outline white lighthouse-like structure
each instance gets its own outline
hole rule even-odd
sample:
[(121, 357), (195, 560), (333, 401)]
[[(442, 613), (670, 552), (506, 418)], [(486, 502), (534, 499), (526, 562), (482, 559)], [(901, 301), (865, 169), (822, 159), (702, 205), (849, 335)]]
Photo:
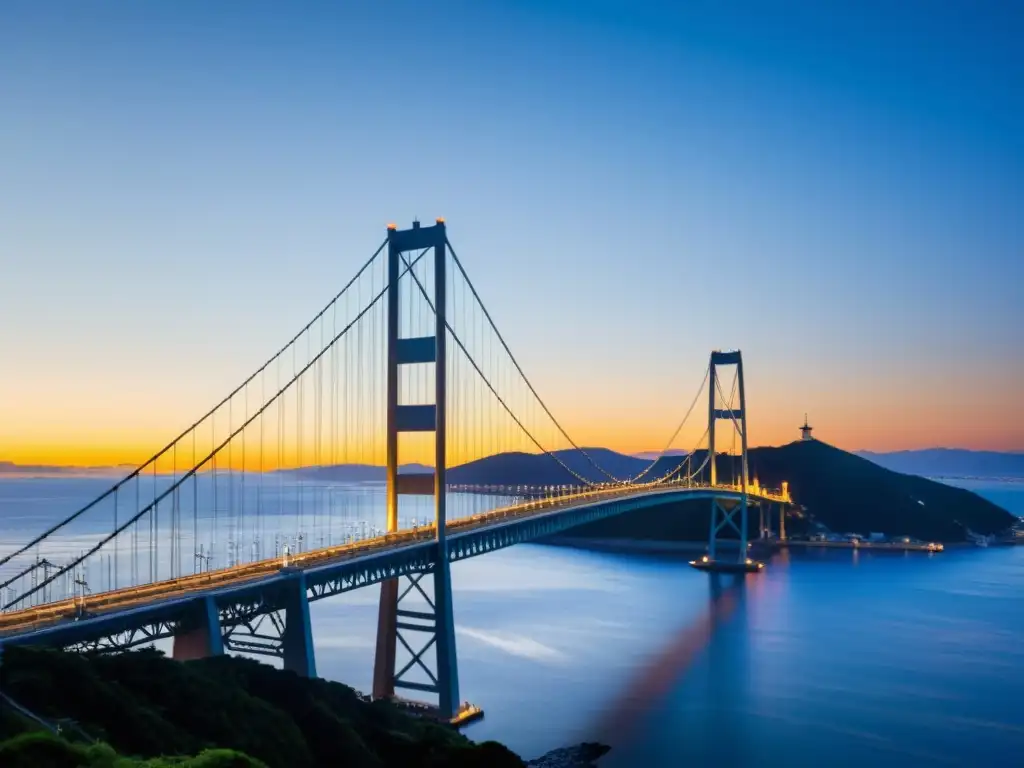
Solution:
[(800, 427), (801, 437), (801, 441), (809, 441), (814, 439), (812, 435), (812, 428), (808, 422), (807, 415), (805, 412), (805, 417), (804, 424)]

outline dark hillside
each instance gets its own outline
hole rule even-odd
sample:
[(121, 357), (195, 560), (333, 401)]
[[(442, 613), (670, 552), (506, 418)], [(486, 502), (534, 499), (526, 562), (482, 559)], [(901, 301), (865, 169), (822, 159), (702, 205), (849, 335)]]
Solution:
[[(491, 456), (448, 469), (448, 478), (451, 483), (491, 485), (577, 485), (581, 481), (549, 455), (511, 452)], [(586, 452), (595, 463), (617, 478), (628, 478), (637, 475), (650, 465), (650, 460), (637, 458), (601, 448), (584, 448)], [(575, 473), (591, 482), (605, 482), (610, 480), (579, 451), (571, 449), (553, 452), (555, 456)], [(659, 461), (659, 469), (663, 466), (677, 466), (682, 457), (667, 457)], [(648, 477), (658, 476), (653, 472)]]
[[(314, 768), (318, 766), (386, 767), (485, 766), (499, 768), (524, 765), (518, 757), (496, 743), (475, 744), (450, 729), (411, 717), (385, 702), (366, 703), (349, 687), (320, 679), (306, 679), (248, 659), (225, 656), (183, 663), (172, 661), (156, 651), (146, 650), (107, 656), (86, 657), (64, 652), (13, 647), (5, 649), (0, 681), (4, 693), (39, 716), (51, 720), (72, 718), (85, 733), (112, 746), (119, 754), (143, 757), (194, 755), (212, 747), (235, 750), (265, 763), (270, 768)], [(25, 723), (11, 717), (0, 719), (0, 741), (25, 731)]]
[(569, 484), (579, 482), (555, 461), (546, 455), (514, 452), (490, 456), (451, 468), (446, 472), (449, 483), (476, 485), (523, 485), (527, 484), (544, 485)]
[(899, 474), (821, 441), (797, 441), (777, 448), (759, 448), (751, 451), (751, 471), (764, 485), (775, 486), (788, 479), (793, 498), (832, 531), (868, 533), (874, 531), (946, 542), (965, 540), (966, 528), (978, 533), (990, 534), (1004, 530), (1013, 524), (1014, 518), (1007, 511), (971, 492), (913, 475)]

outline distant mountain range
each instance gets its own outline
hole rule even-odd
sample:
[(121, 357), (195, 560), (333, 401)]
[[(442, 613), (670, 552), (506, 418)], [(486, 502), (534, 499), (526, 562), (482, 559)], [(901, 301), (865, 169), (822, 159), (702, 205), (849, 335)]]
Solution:
[[(316, 467), (306, 467), (299, 469), (282, 470), (283, 473), (294, 475), (303, 479), (344, 482), (370, 482), (386, 480), (386, 470), (384, 466), (360, 464), (342, 464)], [(433, 467), (415, 463), (399, 465), (399, 474), (424, 474), (433, 472)]]
[(1024, 479), (1024, 453), (980, 451), (944, 448), (879, 453), (858, 450), (856, 454), (888, 469), (902, 473), (936, 477), (983, 478), (1001, 478)]
[(22, 465), (7, 461), (0, 461), (0, 477), (61, 477), (120, 476), (130, 473), (135, 469), (135, 465), (94, 466), (90, 467), (47, 465)]
[[(553, 452), (554, 458), (545, 454), (531, 454), (516, 452), (504, 453), (483, 458), (448, 469), (448, 483), (460, 484), (505, 485), (555, 485), (578, 484), (581, 477), (593, 483), (611, 480), (595, 464), (617, 478), (633, 477), (650, 466), (652, 460), (622, 454), (603, 448), (585, 448), (580, 451), (570, 449)], [(384, 467), (368, 465), (336, 465), (287, 471), (303, 478), (349, 482), (383, 481), (385, 477)], [(418, 464), (406, 464), (399, 467), (400, 474), (432, 473), (433, 467)], [(659, 464), (677, 466), (680, 460), (679, 455), (663, 459)]]
[[(667, 451), (644, 451), (629, 455), (602, 448), (583, 448), (587, 456), (573, 449), (555, 451), (558, 462), (543, 454), (510, 453), (484, 458), (448, 469), (449, 482), (513, 485), (527, 482), (540, 485), (570, 484), (578, 482), (577, 474), (593, 483), (609, 479), (595, 467), (594, 462), (619, 479), (633, 477), (646, 469), (655, 458), (661, 458), (647, 476), (656, 477), (678, 465), (687, 452), (675, 449)], [(943, 448), (890, 452), (855, 451), (855, 454), (885, 468), (901, 473), (937, 477), (1024, 479), (1024, 452), (998, 452)], [(49, 465), (23, 465), (0, 460), (0, 477), (57, 477), (120, 476), (133, 471), (134, 465), (80, 467)], [(385, 480), (385, 467), (363, 464), (342, 464), (283, 471), (303, 478), (347, 482), (371, 482)], [(432, 472), (432, 467), (411, 462), (400, 466), (400, 474), (419, 474)], [(559, 461), (571, 470), (567, 473)]]
[(572, 449), (553, 452), (552, 457), (545, 454), (507, 453), (487, 457), (452, 468), (448, 472), (450, 482), (457, 483), (497, 485), (517, 485), (521, 484), (548, 485), (579, 484), (582, 477), (590, 482), (601, 482), (611, 480), (597, 466), (616, 478), (633, 477), (650, 465), (651, 461), (615, 452), (607, 449), (587, 447), (579, 451)]

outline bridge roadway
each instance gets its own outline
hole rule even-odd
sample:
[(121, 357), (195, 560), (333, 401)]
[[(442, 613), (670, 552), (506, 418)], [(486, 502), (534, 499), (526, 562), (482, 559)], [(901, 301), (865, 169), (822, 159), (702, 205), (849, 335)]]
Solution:
[[(307, 600), (316, 600), (399, 576), (431, 571), (436, 553), (435, 528), (433, 524), (289, 556), (288, 564), (278, 557), (173, 579), (76, 598), (0, 614), (0, 650), (5, 645), (42, 645), (60, 647), (85, 644), (104, 648), (101, 639), (121, 634), (130, 636), (104, 647), (125, 648), (176, 635), (185, 618), (196, 613), (198, 603), (212, 599), (221, 627), (226, 632), (261, 615), (283, 609), (287, 601), (279, 596), (283, 586), (301, 586)], [(652, 487), (613, 487), (589, 490), (554, 498), (538, 499), (446, 522), (449, 561), (456, 561), (644, 507), (684, 500), (709, 499), (740, 501), (743, 495), (739, 487), (668, 483)], [(791, 503), (783, 494), (758, 487), (748, 488), (748, 500)]]

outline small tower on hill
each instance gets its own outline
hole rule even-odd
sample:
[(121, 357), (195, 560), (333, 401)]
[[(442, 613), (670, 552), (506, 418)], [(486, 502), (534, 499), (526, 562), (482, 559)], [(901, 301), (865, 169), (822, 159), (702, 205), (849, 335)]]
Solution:
[(812, 435), (812, 428), (808, 422), (807, 415), (805, 412), (805, 417), (804, 424), (800, 427), (801, 437), (801, 441), (809, 441), (814, 439)]

